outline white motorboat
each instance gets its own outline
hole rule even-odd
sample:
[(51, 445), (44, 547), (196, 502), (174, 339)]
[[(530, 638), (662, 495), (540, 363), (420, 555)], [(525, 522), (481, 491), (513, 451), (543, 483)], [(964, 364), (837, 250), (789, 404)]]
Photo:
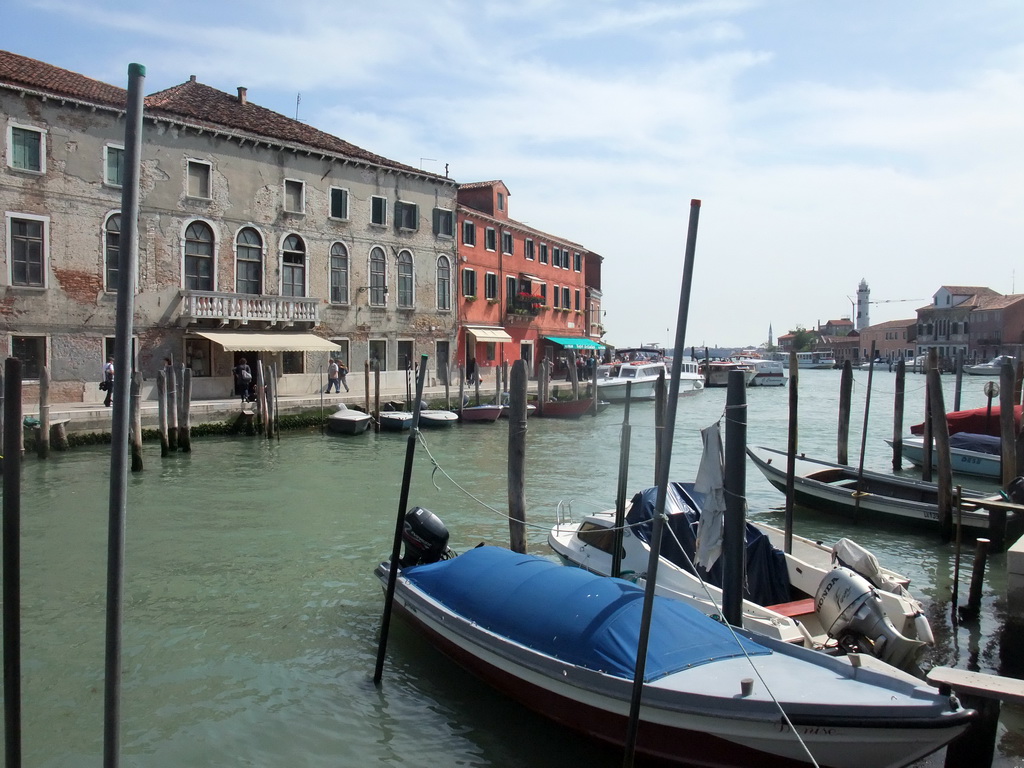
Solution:
[[(949, 435), (951, 469), (954, 473), (965, 474), (1001, 480), (1001, 438), (990, 435), (959, 432)], [(902, 439), (902, 457), (919, 467), (924, 466), (924, 438), (917, 436), (909, 436)], [(938, 460), (937, 451), (933, 445), (931, 460), (931, 466), (936, 469)], [(885, 440), (890, 445), (894, 444), (892, 440)]]
[[(669, 764), (745, 768), (756, 765), (796, 768), (809, 762), (833, 768), (893, 768), (907, 765), (938, 749), (963, 732), (975, 716), (954, 698), (869, 656), (834, 657), (726, 626), (679, 601), (656, 596), (646, 624), (648, 641), (635, 748), (638, 756)], [(625, 742), (644, 604), (644, 591), (635, 584), (561, 566), (547, 559), (484, 545), (452, 557), (447, 547), (448, 533), (433, 514), (418, 507), (405, 516), (406, 548), (394, 581), (394, 611), (447, 656), (493, 687), (559, 724), (620, 748)], [(390, 578), (390, 563), (381, 563), (375, 572), (385, 586)]]
[(998, 380), (1004, 362), (1008, 362), (1013, 366), (1016, 360), (1012, 356), (1000, 355), (987, 362), (974, 365), (963, 365), (963, 372), (970, 375), (985, 376), (990, 376)]
[(664, 373), (667, 380), (668, 372), (663, 362), (628, 362), (612, 366), (605, 377), (597, 379), (597, 389), (599, 398), (611, 402), (625, 402), (627, 383), (631, 384), (630, 396), (633, 401), (654, 399), (655, 395), (655, 387), (660, 374)]
[(754, 367), (748, 364), (724, 360), (711, 360), (701, 364), (701, 370), (705, 378), (706, 387), (727, 387), (730, 372), (738, 370), (744, 374), (745, 386), (750, 386), (757, 373)]
[(370, 414), (357, 410), (348, 408), (344, 403), (337, 403), (335, 411), (326, 417), (326, 426), (328, 431), (337, 434), (355, 435), (360, 434), (368, 430), (372, 422)]
[(402, 431), (410, 429), (412, 424), (413, 416), (412, 412), (401, 410), (385, 410), (380, 411), (378, 417), (380, 429), (384, 431)]
[(734, 358), (734, 362), (754, 368), (755, 374), (748, 386), (783, 386), (787, 381), (785, 367), (781, 361), (758, 358), (742, 358)]
[(457, 413), (449, 410), (439, 409), (425, 409), (420, 411), (419, 416), (419, 425), (422, 427), (447, 427), (451, 426), (458, 421), (459, 417)]
[[(917, 674), (917, 657), (934, 639), (921, 605), (907, 590), (909, 580), (877, 565), (877, 561), (844, 538), (832, 548), (794, 535), (791, 554), (783, 553), (784, 532), (770, 526), (748, 522), (746, 537), (745, 592), (742, 608), (744, 628), (776, 639), (834, 653), (856, 651), (876, 654), (885, 661)], [(714, 617), (722, 613), (722, 567), (718, 563), (709, 571), (693, 564), (701, 497), (690, 484), (670, 483), (666, 503), (667, 526), (663, 534), (656, 593), (683, 601)], [(548, 544), (563, 561), (601, 575), (611, 575), (614, 546), (614, 509), (587, 515), (581, 521), (561, 520), (549, 533)], [(643, 584), (648, 567), (656, 491), (655, 487), (636, 494), (626, 508), (626, 523), (621, 542), (621, 572), (624, 578)], [(857, 597), (871, 594), (869, 599), (885, 617), (886, 640), (859, 636), (853, 626), (833, 625), (828, 603), (816, 599), (836, 578)]]

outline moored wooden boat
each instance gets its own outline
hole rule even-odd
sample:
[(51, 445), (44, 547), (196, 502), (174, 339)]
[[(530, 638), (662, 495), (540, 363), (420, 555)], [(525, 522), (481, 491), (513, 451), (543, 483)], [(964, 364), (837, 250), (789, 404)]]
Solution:
[(450, 410), (438, 409), (426, 409), (419, 412), (419, 423), (420, 427), (448, 427), (453, 425), (459, 418), (458, 414)]
[[(965, 474), (998, 480), (1002, 477), (1001, 468), (1000, 438), (990, 435), (981, 435), (965, 432), (959, 432), (949, 435), (951, 468), (954, 473)], [(925, 466), (925, 446), (923, 437), (911, 436), (902, 438), (902, 457), (918, 467)], [(931, 459), (931, 467), (937, 467), (938, 455), (933, 444)], [(892, 447), (893, 440), (885, 440)]]
[[(582, 398), (578, 400), (552, 400), (544, 402), (538, 409), (536, 415), (548, 418), (579, 418), (585, 414), (593, 412), (593, 398)], [(608, 406), (607, 402), (602, 401), (597, 404), (599, 412)]]
[(494, 423), (499, 417), (502, 410), (502, 406), (493, 404), (482, 404), (480, 405), (463, 407), (458, 411), (459, 420), (465, 422), (473, 422)]
[[(936, 484), (864, 470), (858, 484), (858, 468), (800, 456), (795, 459), (794, 489), (796, 502), (808, 508), (851, 515), (856, 512), (934, 526), (938, 520), (938, 488)], [(1008, 504), (999, 496), (963, 488), (963, 503), (962, 518), (964, 531), (973, 536), (983, 536), (990, 533), (990, 517), (984, 506), (988, 501), (1003, 508), (1017, 506)], [(782, 493), (786, 492), (787, 452), (761, 447), (747, 447), (747, 454), (769, 482)], [(1006, 520), (1006, 536), (1016, 538), (1024, 529), (1024, 518), (1012, 508)], [(1004, 537), (992, 532), (999, 541)]]
[(386, 431), (404, 431), (411, 428), (413, 416), (412, 412), (397, 410), (382, 410), (378, 416), (380, 429)]
[[(838, 658), (731, 629), (678, 601), (656, 597), (651, 615), (645, 679), (636, 745), (638, 755), (671, 764), (740, 768), (755, 765), (806, 766), (808, 751), (819, 765), (835, 768), (874, 768), (904, 766), (936, 750), (961, 733), (975, 715), (952, 698), (869, 657)], [(549, 560), (484, 546), (446, 560), (419, 564), (407, 555), (395, 581), (394, 610), (451, 659), (503, 693), (560, 724), (616, 746), (624, 745), (644, 593), (637, 585), (557, 565)], [(387, 583), (389, 563), (378, 566), (377, 577)]]
[[(962, 432), (1000, 436), (1000, 405), (994, 405), (990, 408), (986, 407), (948, 412), (946, 416), (947, 427), (950, 435)], [(1015, 434), (1020, 431), (1022, 405), (1014, 405), (1014, 430)], [(924, 424), (920, 423), (910, 426), (910, 432), (914, 435), (919, 435), (923, 433)]]

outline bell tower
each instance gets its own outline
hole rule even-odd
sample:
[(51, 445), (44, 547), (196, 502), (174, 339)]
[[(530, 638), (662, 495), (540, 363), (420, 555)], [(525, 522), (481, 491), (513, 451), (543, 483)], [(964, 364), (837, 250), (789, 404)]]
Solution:
[(861, 279), (857, 294), (858, 298), (857, 305), (857, 314), (855, 322), (855, 329), (859, 331), (870, 325), (869, 314), (869, 302), (870, 291), (865, 279)]

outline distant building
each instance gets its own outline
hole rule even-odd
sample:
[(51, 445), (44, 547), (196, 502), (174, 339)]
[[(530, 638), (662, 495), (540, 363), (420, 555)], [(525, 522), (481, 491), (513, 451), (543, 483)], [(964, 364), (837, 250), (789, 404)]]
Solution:
[(531, 375), (535, 374), (538, 362), (546, 357), (553, 360), (580, 350), (604, 352), (600, 338), (604, 332), (600, 284), (602, 257), (569, 239), (538, 230), (509, 217), (509, 190), (501, 180), (459, 185), (457, 219), (459, 238), (459, 305), (461, 321), (458, 337), (458, 361), (465, 364), (474, 359), (479, 374), (523, 358)]
[(871, 345), (875, 344), (875, 358), (891, 363), (900, 359), (911, 360), (915, 357), (917, 324), (916, 318), (881, 323), (862, 329), (859, 334), (860, 356), (863, 361), (870, 361)]
[(973, 286), (942, 286), (933, 296), (932, 304), (917, 309), (917, 335), (916, 346), (918, 355), (926, 355), (932, 347), (936, 349), (940, 360), (947, 361), (947, 368), (950, 361), (955, 361), (959, 352), (969, 359), (971, 320), (974, 312), (990, 300), (1000, 298), (1000, 294), (988, 288)]
[(822, 336), (837, 337), (845, 337), (855, 330), (854, 322), (847, 318), (842, 318), (837, 320), (829, 320), (823, 325), (819, 323), (817, 330)]
[(870, 326), (869, 312), (870, 304), (870, 290), (865, 279), (862, 279), (859, 285), (857, 295), (857, 313), (856, 317), (855, 330), (859, 331)]

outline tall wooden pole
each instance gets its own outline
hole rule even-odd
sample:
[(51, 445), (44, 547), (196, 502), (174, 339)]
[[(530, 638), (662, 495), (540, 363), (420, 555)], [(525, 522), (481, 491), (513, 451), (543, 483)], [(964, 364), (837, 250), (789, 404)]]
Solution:
[(5, 761), (6, 768), (20, 768), (22, 755), (21, 634), (21, 578), (20, 561), (21, 483), (22, 461), (20, 442), (23, 431), (22, 386), (22, 364), (18, 358), (7, 358), (5, 362), (4, 391), (4, 444), (7, 448), (3, 457), (2, 542), (3, 646)]
[(964, 359), (964, 351), (962, 348), (957, 350), (955, 378), (954, 403), (953, 410), (957, 411), (961, 410), (961, 397)]
[(871, 344), (867, 387), (865, 395), (865, 400), (858, 468), (857, 485), (857, 490), (855, 497), (854, 518), (858, 519), (861, 494), (860, 490), (863, 480), (864, 464), (869, 418), (872, 383), (874, 367), (875, 347), (874, 339)]
[(1016, 475), (1015, 405), (1014, 401), (1015, 377), (1013, 364), (1004, 359), (1000, 371), (1000, 390), (999, 394), (1000, 408), (999, 421), (1000, 425), (1002, 476), (1002, 488), (1006, 491)]
[(38, 458), (43, 459), (48, 458), (50, 446), (49, 442), (50, 412), (49, 395), (50, 375), (48, 367), (43, 366), (40, 373), (39, 386), (39, 400), (40, 410), (37, 443), (36, 447)]
[(628, 724), (625, 740), (625, 752), (624, 765), (629, 768), (633, 765), (649, 638), (651, 613), (653, 609), (657, 571), (660, 558), (660, 544), (663, 533), (663, 519), (667, 495), (676, 411), (679, 395), (679, 387), (692, 280), (696, 236), (700, 205), (700, 200), (691, 200), (688, 234), (676, 328), (676, 336), (671, 377), (663, 444), (662, 475), (658, 478), (654, 522), (649, 547), (648, 576), (646, 582)]
[(937, 502), (941, 537), (943, 542), (949, 542), (953, 536), (952, 513), (952, 473), (950, 459), (948, 426), (945, 415), (944, 399), (938, 366), (932, 366), (930, 359), (927, 373), (929, 384), (930, 402), (929, 407), (937, 461), (937, 479), (938, 493)]
[(892, 447), (893, 451), (892, 466), (894, 471), (899, 471), (902, 467), (902, 453), (904, 409), (906, 370), (905, 360), (901, 358), (897, 363), (895, 378), (894, 411), (893, 436)]
[(624, 536), (625, 512), (628, 478), (629, 459), (631, 444), (631, 435), (630, 414), (632, 381), (627, 381), (626, 385), (623, 422), (620, 435), (620, 455), (616, 496), (614, 536), (611, 577), (621, 577), (621, 570), (622, 543)]
[(726, 419), (725, 470), (724, 488), (726, 505), (723, 536), (723, 583), (722, 613), (726, 621), (733, 626), (742, 626), (743, 585), (745, 580), (745, 486), (747, 402), (745, 375), (743, 371), (731, 370), (728, 375)]
[(143, 471), (144, 467), (142, 448), (141, 403), (141, 393), (142, 377), (140, 371), (132, 371), (130, 399), (131, 472), (138, 472)]
[(408, 438), (403, 475), (391, 556), (378, 648), (377, 658), (373, 680), (375, 684), (379, 685), (382, 675), (398, 570), (401, 543), (407, 509), (416, 443), (419, 431), (420, 403), (422, 399), (426, 369), (426, 355), (422, 355), (416, 389), (416, 400), (414, 404), (412, 422)]
[(512, 365), (509, 392), (508, 478), (509, 523), (510, 531), (510, 548), (515, 552), (526, 554), (525, 456), (526, 452), (527, 418), (526, 402), (527, 392), (527, 375), (525, 361), (518, 359)]
[(791, 349), (789, 360), (790, 383), (789, 396), (789, 417), (787, 463), (784, 546), (785, 553), (791, 553), (794, 522), (795, 484), (795, 464), (798, 448), (798, 407), (799, 365), (796, 351)]
[(839, 404), (837, 460), (839, 464), (848, 465), (848, 447), (851, 412), (851, 404), (853, 377), (851, 360), (845, 360), (842, 367)]
[(660, 475), (660, 468), (663, 460), (662, 451), (663, 444), (662, 442), (665, 425), (666, 390), (665, 370), (660, 370), (655, 385), (655, 411), (654, 415), (655, 433), (655, 483)]
[(115, 366), (113, 403), (108, 536), (104, 710), (104, 768), (115, 768), (119, 764), (123, 573), (128, 461), (129, 401), (130, 372), (132, 368), (132, 334), (138, 254), (139, 171), (140, 167), (145, 68), (134, 63), (129, 66), (129, 76), (125, 128), (124, 173), (121, 204), (121, 226), (115, 330)]

